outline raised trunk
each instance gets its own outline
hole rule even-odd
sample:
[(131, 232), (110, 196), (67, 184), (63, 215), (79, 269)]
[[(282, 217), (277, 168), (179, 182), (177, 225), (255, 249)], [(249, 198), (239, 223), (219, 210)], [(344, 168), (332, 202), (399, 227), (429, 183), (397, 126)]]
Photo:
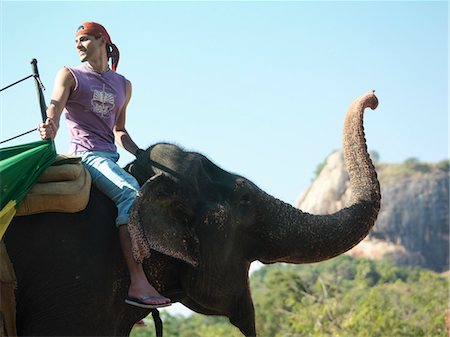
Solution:
[(363, 115), (365, 108), (375, 109), (378, 103), (377, 99), (372, 91), (360, 97), (350, 106), (345, 119), (343, 135), (343, 146), (345, 162), (350, 179), (352, 190), (352, 205), (331, 215), (314, 215), (305, 213), (269, 196), (264, 197), (262, 202), (271, 203), (269, 214), (265, 214), (263, 224), (260, 229), (265, 233), (261, 235), (263, 247), (260, 251), (264, 251), (256, 258), (265, 263), (281, 262), (296, 263), (305, 263), (322, 261), (341, 254), (355, 246), (367, 235), (374, 224), (379, 211), (381, 197), (380, 188), (375, 169), (368, 153), (364, 134), (363, 121)]

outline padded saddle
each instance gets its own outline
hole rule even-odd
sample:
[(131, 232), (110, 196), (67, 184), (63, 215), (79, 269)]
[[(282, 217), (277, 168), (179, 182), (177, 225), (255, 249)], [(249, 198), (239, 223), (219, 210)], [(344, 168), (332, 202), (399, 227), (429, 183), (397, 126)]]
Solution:
[(74, 213), (82, 210), (87, 206), (89, 199), (91, 183), (91, 177), (88, 171), (81, 163), (81, 158), (77, 157), (69, 157), (58, 155), (54, 164), (46, 169), (38, 179), (36, 184), (32, 187), (26, 196), (19, 205), (17, 209), (16, 216), (22, 216), (46, 212), (57, 212)]

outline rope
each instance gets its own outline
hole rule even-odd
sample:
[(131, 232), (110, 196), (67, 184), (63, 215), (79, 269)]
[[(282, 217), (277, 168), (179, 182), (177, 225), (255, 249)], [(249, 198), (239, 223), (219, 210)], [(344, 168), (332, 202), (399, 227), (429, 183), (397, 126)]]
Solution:
[(0, 144), (2, 144), (15, 139), (28, 134), (37, 130), (36, 129), (35, 127), (34, 129), (32, 129), (23, 133), (8, 139), (1, 141), (0, 140)]
[(163, 324), (159, 314), (159, 311), (156, 309), (152, 309), (151, 313), (154, 321), (156, 336), (159, 337), (163, 337)]
[(34, 76), (35, 75), (30, 75), (26, 77), (11, 84), (1, 89), (0, 88), (0, 92), (9, 88), (29, 78)]
[[(39, 93), (42, 97), (40, 97), (41, 101), (43, 101), (42, 91), (42, 89), (45, 90), (45, 88), (41, 80), (40, 79), (37, 69), (37, 60), (33, 59), (31, 63), (32, 63), (33, 67), (33, 74), (23, 78), (5, 87), (0, 89), (0, 93), (1, 92), (15, 85), (32, 77), (34, 77), (36, 82), (36, 84), (39, 90)], [(37, 129), (33, 129), (8, 139), (1, 141), (0, 140), (0, 144), (2, 144), (28, 134), (36, 130)], [(41, 108), (43, 116), (43, 120), (45, 120), (44, 116), (44, 112), (42, 102), (41, 103)], [(45, 106), (45, 101), (44, 104)]]

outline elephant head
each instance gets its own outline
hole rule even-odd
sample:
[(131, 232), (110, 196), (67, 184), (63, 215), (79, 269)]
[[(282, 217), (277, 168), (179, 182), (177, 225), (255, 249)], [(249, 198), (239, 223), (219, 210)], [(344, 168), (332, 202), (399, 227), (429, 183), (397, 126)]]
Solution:
[[(132, 234), (135, 257), (141, 262), (153, 250), (186, 262), (186, 271), (182, 273), (181, 283), (186, 294), (184, 303), (194, 309), (205, 313), (226, 315), (247, 336), (254, 334), (254, 315), (248, 287), (248, 269), (251, 262), (257, 260), (266, 263), (284, 262), (291, 263), (306, 263), (322, 261), (338, 255), (350, 249), (364, 238), (374, 224), (380, 207), (380, 189), (375, 170), (368, 153), (363, 128), (363, 113), (366, 107), (375, 109), (378, 103), (375, 94), (371, 92), (358, 98), (350, 107), (345, 119), (343, 147), (346, 165), (350, 178), (353, 194), (352, 204), (336, 213), (328, 215), (314, 215), (303, 212), (267, 194), (247, 179), (221, 169), (201, 154), (186, 151), (172, 144), (156, 144), (147, 150), (149, 159), (147, 175), (153, 175), (143, 186), (134, 205), (129, 227)], [(137, 178), (142, 181), (148, 178), (144, 175)]]

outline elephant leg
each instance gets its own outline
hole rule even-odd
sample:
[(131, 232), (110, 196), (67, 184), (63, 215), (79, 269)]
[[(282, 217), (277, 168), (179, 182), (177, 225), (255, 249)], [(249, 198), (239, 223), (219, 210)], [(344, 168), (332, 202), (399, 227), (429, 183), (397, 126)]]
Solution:
[(236, 317), (230, 318), (230, 322), (240, 330), (244, 336), (249, 337), (256, 337), (256, 330), (254, 317), (254, 313), (253, 313), (252, 317)]
[(235, 326), (247, 337), (256, 337), (255, 315), (253, 303), (248, 289), (246, 289), (245, 292), (236, 303), (232, 312), (229, 317), (231, 323)]

